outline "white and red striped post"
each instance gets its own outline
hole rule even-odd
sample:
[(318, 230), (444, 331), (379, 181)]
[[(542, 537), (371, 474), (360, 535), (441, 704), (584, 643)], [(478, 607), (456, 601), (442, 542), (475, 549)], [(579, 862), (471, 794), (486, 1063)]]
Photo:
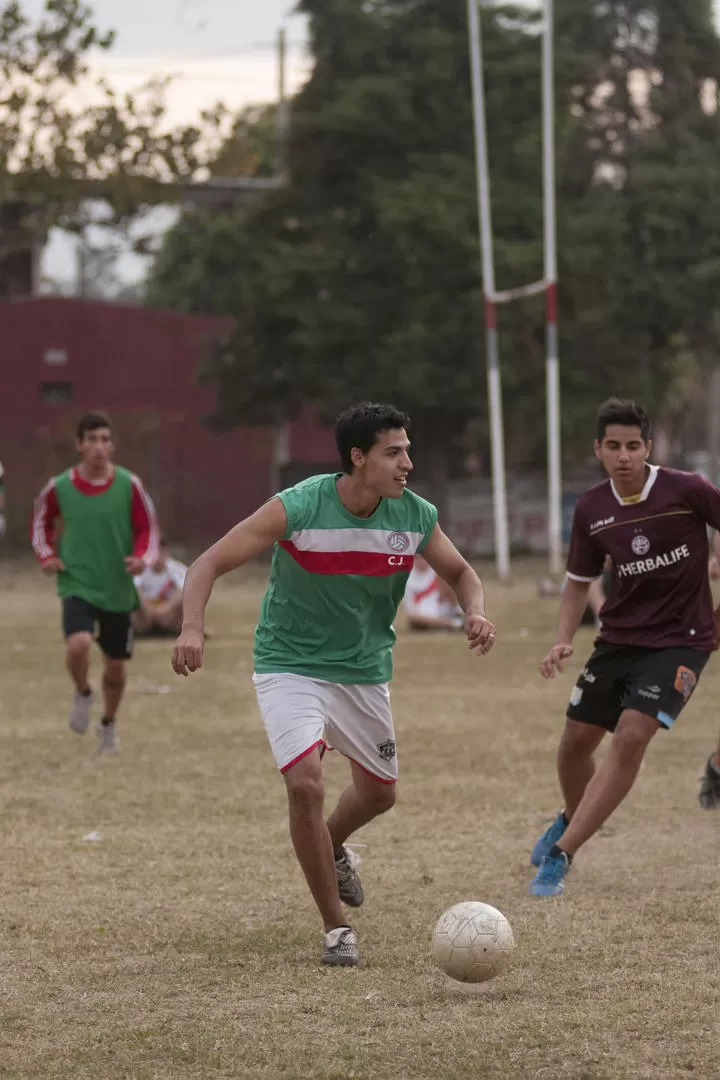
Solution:
[(510, 559), (502, 400), (497, 327), (492, 227), (490, 201), (481, 29), (477, 0), (467, 0), (471, 77), (472, 85), (477, 189), (483, 285), (485, 301), (486, 353), (488, 400), (490, 424), (495, 554), (497, 572), (500, 580), (506, 580), (510, 573)]
[(553, 0), (544, 0), (544, 26), (542, 56), (544, 238), (546, 313), (546, 369), (548, 484), (548, 539), (550, 572), (555, 575), (560, 573), (562, 565), (562, 479), (560, 401), (557, 316), (557, 256), (554, 125), (554, 33)]

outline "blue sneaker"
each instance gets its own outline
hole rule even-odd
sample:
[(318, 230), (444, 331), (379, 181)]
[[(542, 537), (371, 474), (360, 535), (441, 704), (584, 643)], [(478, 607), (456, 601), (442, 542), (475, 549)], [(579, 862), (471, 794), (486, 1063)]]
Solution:
[(531, 853), (531, 864), (539, 868), (544, 857), (548, 855), (553, 846), (557, 843), (564, 833), (567, 827), (563, 815), (561, 810), (554, 820), (537, 841)]
[(562, 895), (564, 888), (564, 879), (570, 869), (571, 865), (569, 857), (562, 851), (559, 855), (548, 855), (543, 858), (539, 868), (530, 886), (530, 895), (539, 896), (557, 896)]

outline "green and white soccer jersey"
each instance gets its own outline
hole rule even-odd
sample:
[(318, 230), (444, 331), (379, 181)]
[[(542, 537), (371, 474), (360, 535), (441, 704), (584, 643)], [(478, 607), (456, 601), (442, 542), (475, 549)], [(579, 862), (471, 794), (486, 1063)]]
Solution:
[(396, 638), (392, 627), (417, 552), (422, 551), (437, 522), (437, 510), (429, 503), (408, 489), (398, 499), (382, 499), (370, 518), (357, 518), (346, 509), (337, 494), (336, 481), (341, 474), (315, 476), (279, 494), (287, 515), (286, 537), (275, 547), (269, 583), (256, 630), (254, 660), (256, 673), (291, 673), (336, 683), (353, 684), (386, 683), (392, 676), (392, 647)]

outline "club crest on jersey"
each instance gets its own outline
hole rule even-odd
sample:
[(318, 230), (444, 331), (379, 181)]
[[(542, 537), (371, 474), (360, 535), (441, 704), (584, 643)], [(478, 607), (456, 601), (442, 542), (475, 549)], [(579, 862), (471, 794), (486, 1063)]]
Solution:
[(410, 544), (409, 538), (405, 533), (399, 532), (393, 532), (388, 538), (388, 546), (391, 551), (400, 554), (406, 552)]
[(377, 744), (377, 748), (381, 758), (386, 761), (392, 760), (396, 754), (396, 745), (394, 740), (388, 740), (380, 744)]
[(689, 699), (697, 683), (697, 677), (691, 669), (681, 665), (677, 670), (674, 685), (676, 691), (682, 695), (685, 702)]
[(645, 555), (650, 550), (650, 541), (644, 534), (638, 534), (632, 539), (631, 546), (633, 553), (639, 556)]

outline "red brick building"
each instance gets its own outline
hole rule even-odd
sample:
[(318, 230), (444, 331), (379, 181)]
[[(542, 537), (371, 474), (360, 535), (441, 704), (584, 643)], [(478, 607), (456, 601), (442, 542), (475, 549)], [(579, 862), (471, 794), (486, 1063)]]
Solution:
[(210, 342), (229, 326), (225, 320), (94, 301), (54, 297), (36, 297), (0, 303), (0, 457), (5, 467), (10, 536), (22, 542), (33, 498), (46, 479), (75, 461), (74, 428), (78, 415), (95, 407), (108, 410), (118, 437), (117, 460), (142, 476), (155, 500), (164, 531), (174, 540), (198, 547), (213, 539), (267, 498), (277, 485), (332, 465), (335, 455), (332, 434), (306, 417), (290, 425), (280, 440), (270, 429), (238, 429), (218, 437), (202, 426), (202, 420), (213, 408), (213, 392), (197, 385), (196, 372)]

